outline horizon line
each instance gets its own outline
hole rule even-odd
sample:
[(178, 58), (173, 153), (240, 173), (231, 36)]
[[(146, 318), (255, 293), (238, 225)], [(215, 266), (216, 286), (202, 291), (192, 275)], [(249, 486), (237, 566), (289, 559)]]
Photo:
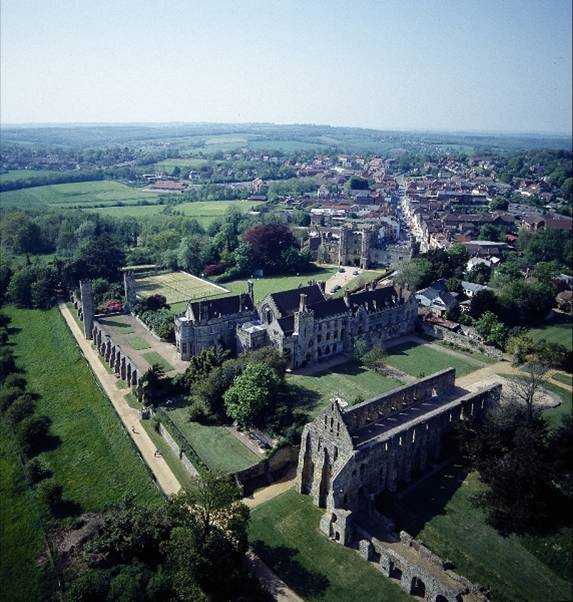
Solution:
[(573, 139), (573, 132), (533, 130), (491, 130), (473, 129), (455, 130), (428, 128), (399, 128), (346, 125), (338, 125), (310, 122), (292, 122), (284, 123), (264, 121), (246, 121), (242, 122), (222, 121), (185, 121), (181, 120), (167, 121), (71, 121), (67, 122), (57, 121), (4, 122), (0, 119), (0, 128), (21, 127), (52, 127), (73, 126), (77, 127), (104, 126), (110, 127), (119, 126), (173, 126), (177, 125), (248, 126), (266, 125), (287, 127), (298, 126), (372, 130), (382, 132), (429, 134), (456, 134), (511, 136), (545, 136), (569, 138)]

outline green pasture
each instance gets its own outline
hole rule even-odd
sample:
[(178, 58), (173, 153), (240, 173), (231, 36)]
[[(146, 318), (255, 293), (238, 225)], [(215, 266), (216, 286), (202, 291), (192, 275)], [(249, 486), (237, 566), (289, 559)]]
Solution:
[(37, 177), (57, 176), (62, 175), (61, 171), (38, 169), (40, 170), (31, 170), (24, 169), (20, 170), (11, 170), (0, 173), (0, 185), (9, 182), (17, 182), (31, 179)]
[(4, 192), (0, 193), (0, 203), (4, 206), (26, 208), (42, 206), (48, 206), (62, 208), (89, 208), (96, 204), (115, 205), (121, 202), (127, 205), (146, 200), (152, 202), (158, 198), (157, 194), (131, 187), (119, 182), (106, 180), (85, 182), (49, 185)]
[(545, 339), (549, 342), (558, 343), (567, 347), (570, 351), (573, 350), (573, 320), (564, 316), (559, 320), (555, 320), (537, 328), (530, 330), (529, 333), (535, 340)]
[(18, 364), (23, 370), (32, 391), (38, 393), (37, 412), (49, 416), (52, 422), (53, 445), (41, 454), (52, 469), (55, 477), (63, 486), (65, 499), (77, 506), (77, 511), (97, 511), (129, 494), (139, 501), (148, 503), (159, 499), (160, 495), (135, 447), (116, 414), (111, 403), (102, 391), (57, 308), (46, 311), (9, 308), (5, 311), (12, 318), (11, 327), (17, 329), (13, 339)]

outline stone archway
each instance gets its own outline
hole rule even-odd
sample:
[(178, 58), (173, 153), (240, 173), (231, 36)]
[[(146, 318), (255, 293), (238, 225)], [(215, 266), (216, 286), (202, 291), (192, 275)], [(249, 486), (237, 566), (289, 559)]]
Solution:
[(426, 588), (424, 583), (419, 577), (415, 576), (411, 579), (410, 591), (410, 595), (421, 598), (425, 598), (426, 592)]

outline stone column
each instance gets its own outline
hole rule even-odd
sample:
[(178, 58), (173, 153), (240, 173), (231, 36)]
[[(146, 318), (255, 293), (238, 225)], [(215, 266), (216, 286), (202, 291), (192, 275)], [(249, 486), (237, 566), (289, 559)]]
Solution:
[(94, 320), (94, 306), (93, 293), (90, 279), (80, 280), (80, 290), (82, 306), (83, 326), (85, 339), (92, 339), (92, 335)]

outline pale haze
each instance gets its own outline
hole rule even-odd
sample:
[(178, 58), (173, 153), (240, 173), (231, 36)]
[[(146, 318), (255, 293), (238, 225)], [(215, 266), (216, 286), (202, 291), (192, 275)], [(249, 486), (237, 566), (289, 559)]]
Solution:
[(571, 1), (481, 1), (279, 2), (103, 1), (91, 2), (3, 0), (1, 18), (1, 119), (3, 123), (60, 122), (246, 122), (313, 123), (395, 129), (570, 133), (572, 125)]

